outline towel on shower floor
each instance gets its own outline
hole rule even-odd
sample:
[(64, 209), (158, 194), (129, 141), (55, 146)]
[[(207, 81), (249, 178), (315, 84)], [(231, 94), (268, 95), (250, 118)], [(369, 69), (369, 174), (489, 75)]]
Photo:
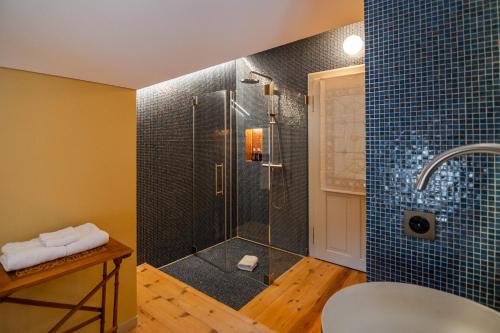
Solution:
[(3, 246), (2, 249), (3, 254), (0, 258), (0, 262), (7, 272), (21, 269), (66, 256), (91, 249), (106, 244), (109, 240), (109, 234), (101, 230), (91, 223), (87, 223), (74, 228), (74, 230), (78, 235), (79, 240), (70, 244), (62, 246), (44, 246), (39, 237), (25, 242), (10, 243)]
[(54, 232), (46, 233), (41, 233), (39, 236), (40, 241), (42, 242), (44, 246), (49, 247), (54, 247), (67, 245), (77, 241), (80, 239), (79, 234), (74, 230), (76, 229), (72, 227), (68, 227)]
[(257, 265), (258, 263), (258, 257), (249, 255), (245, 255), (240, 261), (237, 265), (237, 267), (241, 270), (249, 271), (253, 271)]

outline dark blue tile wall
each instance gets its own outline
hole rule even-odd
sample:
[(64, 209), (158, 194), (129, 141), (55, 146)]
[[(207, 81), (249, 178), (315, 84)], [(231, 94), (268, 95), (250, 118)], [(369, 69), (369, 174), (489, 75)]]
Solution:
[[(500, 310), (500, 203), (499, 199), (500, 158), (483, 155), (458, 158), (441, 167), (423, 193), (415, 191), (415, 180), (422, 167), (435, 155), (447, 149), (465, 144), (485, 142), (500, 142), (499, 77), (499, 1), (491, 0), (475, 1), (431, 0), (425, 1), (365, 0), (367, 124), (367, 267), (369, 281), (384, 280), (406, 282), (427, 286), (460, 295)], [(402, 212), (406, 209), (429, 211), (437, 214), (436, 241), (409, 238), (402, 235)]]
[(193, 141), (192, 100), (193, 96), (225, 89), (235, 90), (235, 65), (233, 61), (203, 70), (138, 90), (137, 95), (137, 205), (138, 263), (147, 262), (155, 266), (160, 266), (190, 254), (195, 241), (194, 237), (200, 234), (200, 230), (193, 229)]

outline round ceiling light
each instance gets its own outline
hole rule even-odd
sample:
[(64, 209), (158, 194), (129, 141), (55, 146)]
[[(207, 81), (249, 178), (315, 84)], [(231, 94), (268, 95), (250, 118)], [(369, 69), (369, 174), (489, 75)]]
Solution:
[(350, 55), (354, 55), (358, 53), (363, 47), (363, 41), (360, 36), (356, 35), (351, 35), (344, 40), (343, 44), (343, 48), (346, 53)]

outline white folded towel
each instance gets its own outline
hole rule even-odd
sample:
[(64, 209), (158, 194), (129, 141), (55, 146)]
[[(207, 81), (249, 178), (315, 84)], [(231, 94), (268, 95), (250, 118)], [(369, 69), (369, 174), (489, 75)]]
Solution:
[(67, 255), (71, 255), (80, 252), (95, 248), (102, 245), (106, 244), (109, 240), (109, 235), (106, 231), (98, 230), (96, 231), (91, 231), (87, 234), (83, 235), (77, 242), (72, 243), (65, 246), (67, 250)]
[(78, 241), (80, 237), (73, 227), (69, 227), (53, 232), (40, 234), (39, 237), (40, 241), (42, 242), (44, 246), (49, 247), (63, 246)]
[(22, 242), (16, 242), (6, 243), (6, 244), (2, 246), (1, 251), (5, 254), (11, 252), (17, 252), (26, 249), (43, 246), (43, 245), (39, 239), (40, 238), (36, 238), (31, 240)]
[(82, 237), (94, 231), (97, 231), (102, 230), (92, 223), (85, 223), (74, 228), (75, 232), (80, 236), (78, 237)]
[(66, 256), (66, 250), (65, 246), (53, 247), (46, 247), (42, 245), (41, 246), (19, 250), (20, 251), (11, 251), (4, 254), (0, 257), (0, 261), (4, 268), (7, 272), (24, 268), (36, 265), (41, 263), (60, 258)]
[(74, 231), (77, 233), (79, 240), (64, 246), (54, 246), (48, 247), (44, 246), (39, 237), (26, 242), (10, 243), (3, 246), (2, 249), (3, 254), (0, 258), (0, 262), (7, 272), (21, 269), (66, 256), (91, 249), (106, 244), (109, 240), (109, 235), (105, 232), (101, 230), (91, 223), (87, 223), (74, 228)]
[(245, 255), (240, 261), (237, 265), (237, 267), (241, 270), (249, 271), (253, 271), (257, 265), (258, 263), (258, 257), (249, 255)]

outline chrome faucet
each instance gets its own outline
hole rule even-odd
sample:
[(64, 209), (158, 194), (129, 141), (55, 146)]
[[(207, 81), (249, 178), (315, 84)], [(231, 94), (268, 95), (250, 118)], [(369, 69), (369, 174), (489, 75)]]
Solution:
[(475, 153), (485, 153), (497, 155), (500, 155), (500, 144), (494, 143), (482, 143), (480, 144), (476, 144), (466, 145), (451, 149), (444, 152), (434, 157), (423, 169), (419, 175), (417, 179), (417, 189), (421, 191), (426, 188), (430, 178), (435, 171), (444, 163), (449, 160), (455, 157)]

